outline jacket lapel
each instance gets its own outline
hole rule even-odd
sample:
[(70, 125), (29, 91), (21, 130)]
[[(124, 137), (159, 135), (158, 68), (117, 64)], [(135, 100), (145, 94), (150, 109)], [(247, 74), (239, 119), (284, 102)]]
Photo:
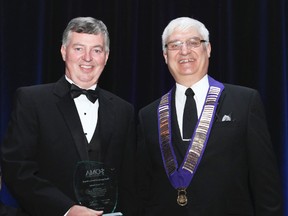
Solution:
[(216, 110), (216, 112), (214, 122), (221, 121), (220, 117), (221, 119), (222, 105), (223, 105), (226, 94), (226, 89), (224, 88), (223, 92), (222, 92), (220, 97), (218, 103)]
[(113, 97), (109, 96), (105, 91), (99, 88), (99, 107), (98, 118), (99, 132), (101, 143), (101, 148), (103, 152), (102, 156), (103, 155), (107, 155), (106, 153), (109, 145), (111, 142), (112, 135), (113, 133), (114, 127), (121, 127), (121, 125), (115, 125), (115, 106), (113, 102)]
[(56, 83), (56, 85), (54, 91), (55, 94), (60, 97), (60, 99), (57, 104), (58, 107), (63, 116), (64, 120), (66, 123), (71, 133), (71, 135), (73, 139), (80, 156), (81, 160), (88, 160), (87, 143), (86, 137), (85, 137), (79, 116), (74, 102), (70, 95), (69, 87), (70, 85), (66, 80), (64, 76)]

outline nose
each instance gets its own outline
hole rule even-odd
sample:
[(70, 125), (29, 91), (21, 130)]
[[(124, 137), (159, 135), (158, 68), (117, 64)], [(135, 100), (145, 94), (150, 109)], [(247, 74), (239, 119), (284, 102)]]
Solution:
[(84, 59), (87, 63), (88, 62), (92, 61), (92, 56), (90, 51), (86, 51), (83, 56), (83, 61)]
[(191, 50), (189, 46), (188, 48), (188, 45), (185, 43), (183, 43), (180, 50), (181, 54), (186, 55), (184, 54), (190, 53)]

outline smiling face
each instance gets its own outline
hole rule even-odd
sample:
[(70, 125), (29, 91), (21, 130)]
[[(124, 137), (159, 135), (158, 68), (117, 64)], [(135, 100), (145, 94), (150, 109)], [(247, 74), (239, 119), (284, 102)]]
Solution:
[(105, 47), (104, 38), (102, 34), (98, 34), (98, 35), (82, 33), (70, 32), (69, 39), (66, 45), (62, 45), (61, 50), (62, 57), (65, 62), (66, 67), (65, 72), (66, 76), (74, 82), (79, 86), (86, 89), (97, 83), (100, 76), (105, 66), (109, 56), (109, 52), (105, 51)]
[(176, 29), (168, 38), (167, 43), (177, 41), (184, 42), (182, 47), (178, 50), (167, 50), (163, 52), (164, 58), (170, 72), (176, 82), (187, 87), (190, 87), (201, 79), (207, 74), (208, 70), (209, 60), (211, 49), (210, 43), (203, 43), (198, 47), (192, 48), (188, 48), (185, 42), (192, 38), (197, 37), (203, 39), (197, 31), (191, 28), (187, 31), (181, 31)]

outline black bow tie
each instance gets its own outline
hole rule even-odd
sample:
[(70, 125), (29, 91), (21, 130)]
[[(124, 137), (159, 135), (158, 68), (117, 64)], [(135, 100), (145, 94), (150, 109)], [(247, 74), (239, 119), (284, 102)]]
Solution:
[(79, 87), (73, 84), (71, 84), (71, 88), (70, 90), (71, 96), (73, 99), (78, 97), (82, 94), (84, 94), (87, 98), (88, 99), (93, 103), (95, 103), (95, 101), (96, 101), (98, 97), (98, 93), (97, 88), (94, 90), (89, 89), (89, 90), (79, 88)]

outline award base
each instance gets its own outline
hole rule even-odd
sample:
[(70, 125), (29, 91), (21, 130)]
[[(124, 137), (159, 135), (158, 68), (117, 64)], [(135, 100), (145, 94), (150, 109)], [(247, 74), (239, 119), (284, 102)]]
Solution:
[(111, 213), (103, 214), (103, 216), (122, 216), (124, 215), (120, 212), (114, 212), (116, 213)]

